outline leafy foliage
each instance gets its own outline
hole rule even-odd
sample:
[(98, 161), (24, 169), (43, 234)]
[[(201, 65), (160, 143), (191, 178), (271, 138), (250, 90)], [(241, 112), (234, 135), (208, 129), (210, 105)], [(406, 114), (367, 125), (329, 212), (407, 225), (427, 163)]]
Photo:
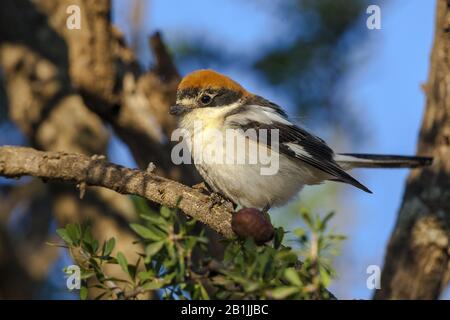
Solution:
[[(135, 198), (136, 209), (141, 213), (142, 222), (129, 226), (135, 231), (143, 245), (144, 251), (136, 263), (130, 263), (121, 251), (113, 255), (115, 244), (114, 237), (100, 245), (92, 236), (88, 227), (72, 224), (56, 231), (64, 241), (76, 263), (80, 266), (84, 285), (80, 291), (80, 298), (86, 298), (88, 286), (100, 289), (101, 293), (97, 298), (124, 299), (133, 299), (141, 297), (143, 293), (150, 293), (164, 299), (328, 299), (333, 298), (326, 289), (335, 273), (331, 266), (331, 257), (337, 253), (337, 244), (344, 238), (329, 231), (327, 225), (333, 214), (329, 214), (323, 218), (302, 211), (300, 215), (306, 227), (294, 230), (296, 250), (282, 243), (285, 232), (282, 228), (277, 228), (274, 240), (269, 244), (258, 246), (251, 239), (241, 240), (227, 240), (225, 253), (223, 259), (219, 261), (212, 258), (208, 251), (208, 241), (195, 220), (188, 220), (176, 211), (161, 207), (159, 214), (151, 210), (143, 199)], [(108, 277), (104, 269), (105, 264), (117, 264), (122, 270), (125, 276), (121, 279)]]

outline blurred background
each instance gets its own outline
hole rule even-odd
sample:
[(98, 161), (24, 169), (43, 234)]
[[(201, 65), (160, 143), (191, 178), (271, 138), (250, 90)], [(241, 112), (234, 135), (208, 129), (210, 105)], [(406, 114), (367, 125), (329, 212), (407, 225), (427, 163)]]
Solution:
[[(137, 54), (139, 62), (149, 69), (154, 62), (148, 44), (148, 35), (157, 30), (161, 32), (181, 75), (199, 68), (211, 68), (228, 75), (245, 86), (248, 90), (263, 96), (284, 107), (295, 122), (320, 136), (338, 152), (358, 152), (404, 154), (414, 154), (420, 124), (425, 103), (421, 85), (427, 78), (434, 23), (435, 1), (412, 0), (408, 1), (323, 0), (288, 0), (280, 1), (258, 0), (184, 1), (168, 0), (113, 0), (113, 21), (124, 34), (127, 43)], [(336, 230), (348, 237), (335, 261), (338, 277), (329, 289), (340, 299), (370, 299), (374, 292), (366, 287), (368, 265), (382, 266), (386, 245), (394, 225), (407, 174), (407, 170), (365, 170), (354, 172), (355, 176), (375, 193), (367, 194), (349, 186), (335, 183), (306, 188), (291, 204), (272, 212), (274, 224), (292, 229), (297, 220), (296, 214), (301, 207), (323, 214), (333, 210), (337, 213), (333, 223)], [(75, 298), (61, 286), (62, 266), (69, 264), (69, 259), (62, 251), (43, 286), (37, 292), (39, 298)], [(0, 144), (27, 145), (26, 140), (8, 118), (6, 110), (7, 101), (4, 88), (0, 85)], [(110, 160), (131, 167), (137, 166), (126, 144), (113, 133), (107, 148)], [(378, 4), (381, 8), (381, 30), (369, 30), (366, 26), (368, 4)], [(8, 219), (8, 229), (20, 228), (23, 211), (18, 208)], [(17, 182), (0, 178), (0, 185), (5, 188)]]

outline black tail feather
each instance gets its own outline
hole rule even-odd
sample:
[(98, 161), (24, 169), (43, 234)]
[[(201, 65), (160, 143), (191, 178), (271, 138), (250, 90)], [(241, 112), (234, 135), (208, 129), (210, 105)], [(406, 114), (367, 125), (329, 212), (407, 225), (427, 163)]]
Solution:
[(338, 163), (344, 168), (348, 169), (355, 168), (414, 168), (426, 166), (432, 164), (433, 158), (429, 157), (413, 156), (388, 155), (368, 154), (363, 154), (343, 153), (336, 155), (335, 160)]

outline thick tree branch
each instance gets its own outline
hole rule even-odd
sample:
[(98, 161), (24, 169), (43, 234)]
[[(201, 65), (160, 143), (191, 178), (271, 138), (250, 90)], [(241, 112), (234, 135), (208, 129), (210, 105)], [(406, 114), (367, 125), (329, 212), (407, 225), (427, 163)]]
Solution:
[(60, 152), (44, 152), (29, 148), (21, 147), (5, 146), (0, 148), (0, 175), (11, 178), (15, 178), (28, 175), (45, 179), (53, 179), (81, 183), (88, 185), (104, 187), (123, 194), (132, 194), (141, 196), (147, 199), (172, 208), (178, 206), (186, 214), (207, 225), (225, 237), (230, 238), (234, 236), (231, 226), (232, 203), (225, 201), (219, 203), (213, 198), (194, 189), (171, 180), (161, 177), (150, 172), (127, 168), (111, 163), (99, 157), (90, 157), (79, 154)]
[(432, 165), (421, 170), (412, 170), (408, 178), (401, 208), (400, 208), (396, 225), (388, 244), (383, 272), (381, 278), (381, 289), (376, 291), (374, 299), (437, 299), (449, 284), (450, 256), (450, 113), (450, 64), (448, 58), (450, 54), (450, 8), (448, 0), (438, 0), (437, 5), (435, 36), (428, 82), (424, 87), (427, 98), (426, 108), (419, 137), (418, 154), (432, 155), (434, 160)]

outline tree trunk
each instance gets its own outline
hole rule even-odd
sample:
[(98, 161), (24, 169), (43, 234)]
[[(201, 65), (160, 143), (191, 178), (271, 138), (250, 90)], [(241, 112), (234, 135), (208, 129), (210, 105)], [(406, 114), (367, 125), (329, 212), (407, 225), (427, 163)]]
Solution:
[[(152, 161), (155, 165), (154, 173), (191, 185), (198, 181), (198, 176), (191, 166), (174, 166), (170, 158), (171, 145), (168, 138), (176, 125), (176, 120), (168, 111), (173, 102), (180, 77), (159, 34), (152, 35), (149, 44), (155, 57), (155, 64), (151, 70), (144, 70), (139, 64), (133, 51), (127, 47), (120, 31), (111, 24), (111, 0), (5, 0), (0, 2), (0, 74), (7, 93), (9, 118), (28, 139), (30, 145), (41, 150), (73, 152), (91, 156), (106, 154), (111, 131), (125, 142), (139, 167), (144, 170)], [(21, 185), (14, 186), (5, 196), (0, 195), (0, 202), (16, 197), (0, 210), (0, 238), (5, 237), (10, 242), (0, 241), (0, 270), (23, 270), (24, 285), (18, 290), (7, 286), (12, 278), (9, 272), (0, 273), (0, 297), (5, 298), (18, 298), (17, 291), (21, 293), (20, 298), (30, 298), (41, 281), (45, 280), (49, 268), (57, 254), (49, 255), (35, 249), (39, 243), (47, 251), (49, 217), (55, 217), (59, 225), (74, 222), (91, 221), (93, 233), (100, 242), (114, 235), (117, 241), (116, 249), (124, 252), (129, 261), (136, 261), (139, 245), (133, 245), (135, 236), (128, 224), (138, 218), (130, 198), (102, 188), (88, 187), (85, 197), (80, 201), (78, 191), (73, 187), (57, 183), (41, 184), (38, 189), (46, 192), (35, 193), (34, 182), (25, 188), (34, 192), (25, 196)], [(28, 233), (20, 243), (10, 238), (6, 224), (16, 205), (23, 202), (27, 203), (27, 215), (33, 216), (33, 230), (40, 226), (39, 242), (33, 243)], [(71, 4), (80, 7), (81, 30), (66, 28), (67, 9)], [(39, 268), (34, 268), (37, 256), (46, 256)], [(7, 268), (13, 258), (22, 268)], [(10, 254), (8, 243), (13, 244), (14, 254)], [(52, 252), (57, 253), (55, 248), (51, 247)]]
[(437, 9), (435, 37), (428, 82), (424, 89), (426, 96), (426, 109), (420, 133), (417, 153), (421, 155), (434, 156), (433, 165), (424, 169), (413, 170), (408, 178), (403, 200), (394, 231), (391, 237), (388, 247), (381, 279), (381, 289), (375, 293), (374, 299), (437, 299), (449, 283), (450, 197), (450, 39), (450, 0), (438, 0)]

